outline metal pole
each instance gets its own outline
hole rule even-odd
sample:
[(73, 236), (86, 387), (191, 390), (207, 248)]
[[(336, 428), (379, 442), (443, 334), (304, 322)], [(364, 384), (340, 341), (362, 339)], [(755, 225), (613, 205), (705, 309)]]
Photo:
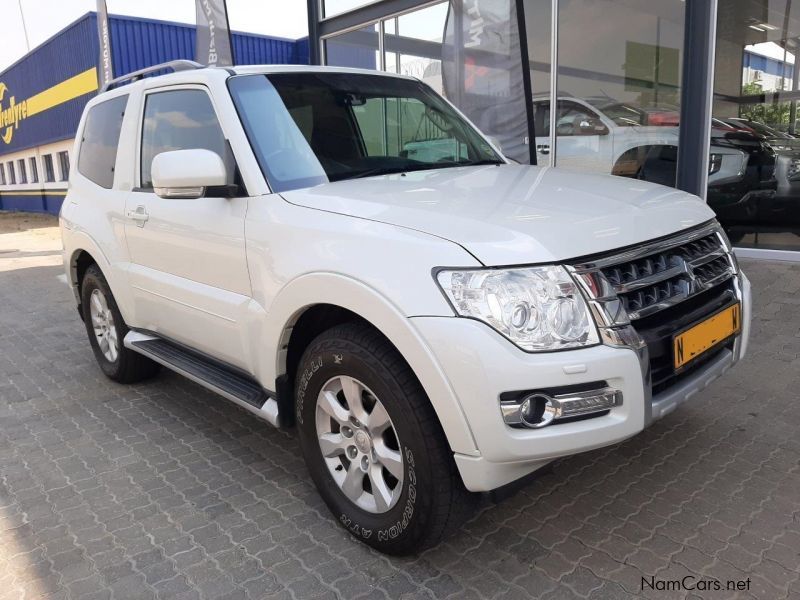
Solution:
[(227, 27), (228, 42), (230, 47), (231, 59), (232, 66), (236, 66), (236, 60), (234, 44), (233, 39), (233, 34), (230, 25), (228, 9), (227, 4), (227, 0), (223, 0), (223, 8), (225, 19), (226, 29)]
[[(797, 47), (795, 47), (794, 62), (792, 66), (792, 91), (795, 92), (798, 90), (798, 78), (800, 75), (800, 56), (798, 56)], [(789, 125), (788, 132), (792, 135), (794, 135), (796, 131), (795, 122), (797, 118), (797, 100), (792, 97), (790, 104)]]
[(685, 10), (684, 46), (679, 135), (676, 187), (705, 199), (707, 191), (714, 78), (714, 60), (716, 44), (717, 0), (687, 0)]
[[(38, 144), (35, 148), (35, 155), (37, 175), (39, 190), (41, 193), (42, 208), (46, 210), (45, 189), (45, 182), (46, 176), (45, 169), (39, 167), (44, 167), (43, 163), (42, 165), (40, 146)], [(18, 0), (18, 4), (26, 45), (26, 53), (29, 53), (31, 49), (24, 13), (22, 5), (22, 0)]]
[(536, 140), (533, 107), (531, 74), (530, 69), (530, 61), (524, 7), (524, 0), (516, 0), (516, 7), (518, 31), (520, 42), (521, 63), (523, 86), (525, 97), (525, 111), (527, 123), (527, 134), (529, 150), (529, 163), (533, 165), (537, 165)]
[(18, 0), (19, 11), (22, 23), (23, 29), (26, 45), (26, 52), (30, 52), (31, 49), (27, 30), (26, 23), (22, 6), (22, 0)]
[(319, 29), (320, 11), (319, 0), (307, 0), (307, 8), (309, 55), (309, 62), (312, 66), (321, 64), (321, 40), (318, 33)]
[(558, 48), (559, 0), (551, 0), (551, 50), (550, 97), (549, 133), (550, 143), (550, 166), (556, 167), (557, 155), (557, 139), (556, 135), (558, 104)]

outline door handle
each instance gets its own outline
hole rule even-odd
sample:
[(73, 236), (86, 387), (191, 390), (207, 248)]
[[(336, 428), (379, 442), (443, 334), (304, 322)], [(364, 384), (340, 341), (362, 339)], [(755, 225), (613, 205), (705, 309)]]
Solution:
[(127, 211), (126, 216), (131, 219), (137, 222), (138, 227), (143, 227), (145, 223), (149, 218), (149, 216), (144, 205), (138, 205), (135, 210), (131, 210)]
[(545, 144), (541, 144), (536, 146), (537, 151), (544, 155), (549, 154), (550, 150), (550, 146)]

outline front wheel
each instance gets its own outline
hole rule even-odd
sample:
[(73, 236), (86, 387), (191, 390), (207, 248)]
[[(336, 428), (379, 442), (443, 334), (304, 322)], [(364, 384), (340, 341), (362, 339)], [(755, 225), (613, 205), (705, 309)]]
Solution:
[(301, 359), (296, 384), (296, 411), (301, 445), (308, 469), (322, 497), (340, 523), (359, 539), (385, 553), (400, 555), (418, 552), (437, 543), (471, 514), (475, 499), (463, 486), (443, 432), (427, 396), (411, 370), (393, 346), (376, 330), (364, 325), (344, 324), (323, 333), (311, 343)]
[(134, 383), (154, 376), (159, 371), (159, 364), (125, 347), (122, 342), (129, 330), (123, 319), (109, 286), (101, 271), (94, 265), (88, 268), (81, 283), (81, 299), (83, 316), (88, 336), (96, 359), (101, 369), (110, 379), (122, 383)]

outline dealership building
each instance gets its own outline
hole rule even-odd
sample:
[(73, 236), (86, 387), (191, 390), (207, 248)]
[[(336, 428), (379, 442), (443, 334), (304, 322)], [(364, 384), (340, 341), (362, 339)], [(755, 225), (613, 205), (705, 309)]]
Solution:
[[(785, 0), (463, 0), (453, 3), (427, 0), (308, 0), (311, 60), (330, 65), (363, 66), (366, 60), (375, 68), (417, 76), (447, 94), (448, 57), (460, 54), (461, 86), (455, 95), (471, 86), (503, 105), (506, 93), (527, 95), (532, 139), (525, 139), (536, 163), (578, 170), (635, 176), (686, 190), (705, 198), (716, 211), (742, 255), (800, 260), (800, 130), (797, 51), (800, 38), (800, 4)], [(529, 90), (515, 92), (493, 56), (483, 50), (503, 20), (517, 21), (520, 43), (489, 51), (519, 55)], [(466, 113), (492, 136), (498, 122), (489, 109)], [(725, 172), (724, 163), (738, 160), (739, 167)], [(453, 7), (461, 7), (460, 20), (453, 21)], [(551, 114), (551, 103), (559, 108)]]
[[(75, 135), (84, 106), (97, 93), (99, 48), (95, 13), (87, 13), (19, 60), (0, 74), (0, 210), (20, 210), (58, 213), (65, 195), (70, 166), (74, 161), (72, 150)], [(153, 65), (177, 59), (193, 59), (195, 50), (195, 26), (129, 17), (109, 16), (114, 75), (122, 75)], [(232, 38), (237, 64), (303, 64), (308, 62), (308, 39), (292, 40), (250, 34), (234, 33)]]
[[(270, 63), (310, 63), (384, 70), (418, 77), (453, 101), (488, 134), (501, 141), (506, 154), (524, 162), (645, 179), (682, 189), (703, 197), (714, 209), (742, 255), (800, 261), (800, 129), (797, 50), (800, 43), (800, 2), (770, 0), (308, 0), (310, 38), (296, 41), (234, 33), (233, 42), (237, 64)], [(0, 208), (57, 211), (64, 194), (72, 141), (83, 105), (96, 92), (98, 47), (95, 16), (91, 12), (0, 74), (0, 105), (3, 117), (0, 146)], [(114, 73), (118, 75), (172, 59), (194, 57), (194, 27), (184, 25), (111, 16), (111, 36)]]

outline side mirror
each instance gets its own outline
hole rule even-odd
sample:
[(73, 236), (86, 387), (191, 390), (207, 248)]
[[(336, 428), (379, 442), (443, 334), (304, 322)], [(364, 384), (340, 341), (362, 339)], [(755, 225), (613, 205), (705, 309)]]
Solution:
[(152, 162), (151, 174), (155, 193), (159, 196), (166, 199), (196, 199), (204, 196), (208, 187), (226, 186), (228, 182), (227, 170), (221, 157), (214, 152), (204, 149), (189, 149), (164, 152), (157, 155)]
[(578, 124), (580, 135), (607, 135), (609, 132), (606, 126), (599, 119), (587, 117), (580, 120)]

